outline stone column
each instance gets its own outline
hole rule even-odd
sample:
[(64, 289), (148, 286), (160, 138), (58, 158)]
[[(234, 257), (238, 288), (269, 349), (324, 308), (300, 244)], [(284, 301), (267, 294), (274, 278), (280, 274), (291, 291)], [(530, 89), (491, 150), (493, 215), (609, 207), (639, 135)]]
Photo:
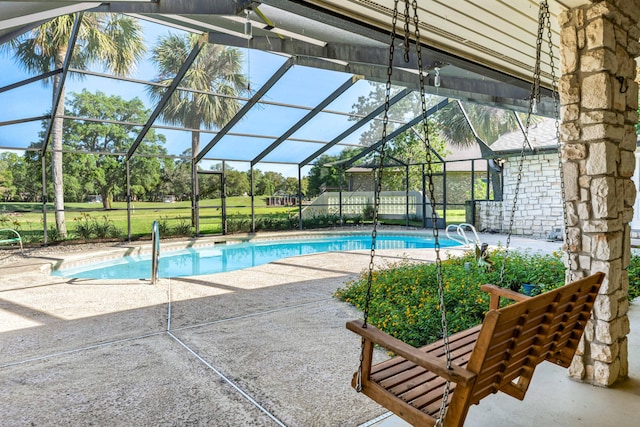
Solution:
[(584, 277), (592, 272), (603, 271), (607, 276), (595, 304), (593, 315), (586, 329), (584, 338), (569, 370), (570, 377), (601, 386), (607, 386), (628, 375), (627, 335), (629, 331), (628, 310), (628, 276), (626, 271), (630, 257), (630, 228), (636, 191), (631, 179), (635, 166), (636, 131), (634, 127), (638, 121), (638, 85), (635, 81), (636, 69), (634, 58), (640, 54), (639, 38), (640, 0), (592, 0), (591, 4), (569, 10), (560, 16), (561, 42), (561, 76), (559, 83), (562, 122), (561, 129), (563, 167), (569, 217), (569, 245), (573, 253), (571, 261), (574, 278)]

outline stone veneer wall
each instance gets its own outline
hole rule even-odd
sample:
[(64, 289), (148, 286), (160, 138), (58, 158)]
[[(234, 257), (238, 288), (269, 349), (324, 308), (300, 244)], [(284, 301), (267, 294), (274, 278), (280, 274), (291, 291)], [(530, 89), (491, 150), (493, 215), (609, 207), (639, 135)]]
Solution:
[(478, 231), (485, 232), (489, 231), (496, 232), (503, 232), (504, 228), (503, 201), (477, 201), (475, 204), (475, 226)]
[[(513, 234), (535, 237), (547, 237), (554, 228), (563, 227), (563, 214), (558, 157), (556, 153), (530, 155), (525, 157), (523, 171), (514, 218)], [(516, 185), (519, 157), (512, 157), (507, 159), (504, 165), (504, 202), (488, 201), (476, 202), (476, 229), (508, 232)]]
[(640, 55), (640, 0), (611, 0), (595, 2), (566, 11), (559, 17), (561, 44), (561, 77), (559, 87), (562, 112), (561, 138), (563, 142), (564, 173), (569, 217), (569, 245), (573, 254), (571, 267), (574, 279), (602, 270), (607, 275), (595, 303), (592, 317), (586, 328), (584, 338), (569, 370), (570, 376), (601, 386), (607, 386), (628, 375), (628, 281), (627, 269), (630, 256), (630, 228), (636, 192), (632, 179), (635, 166), (636, 131), (635, 126), (638, 122), (638, 85), (634, 80), (636, 76), (636, 57)]

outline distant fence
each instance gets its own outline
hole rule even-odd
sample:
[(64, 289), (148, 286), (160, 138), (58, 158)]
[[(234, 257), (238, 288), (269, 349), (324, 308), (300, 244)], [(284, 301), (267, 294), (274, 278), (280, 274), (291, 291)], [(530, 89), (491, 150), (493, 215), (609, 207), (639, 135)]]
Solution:
[[(317, 197), (312, 203), (303, 208), (303, 217), (326, 215), (361, 216), (366, 218), (372, 210), (375, 203), (375, 193), (371, 191), (358, 191), (341, 193), (337, 192), (326, 192)], [(379, 212), (380, 218), (389, 219), (423, 218), (423, 207), (426, 216), (431, 217), (431, 210), (428, 202), (419, 191), (411, 191), (407, 193), (402, 191), (382, 191), (380, 197), (380, 208)]]

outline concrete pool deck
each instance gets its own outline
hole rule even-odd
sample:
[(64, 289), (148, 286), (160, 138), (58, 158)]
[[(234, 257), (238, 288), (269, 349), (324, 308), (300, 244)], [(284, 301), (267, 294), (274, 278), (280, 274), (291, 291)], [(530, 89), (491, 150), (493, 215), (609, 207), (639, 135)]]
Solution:
[[(331, 297), (335, 290), (368, 266), (368, 251), (303, 255), (240, 271), (212, 275), (161, 280), (156, 286), (146, 281), (69, 279), (49, 276), (49, 266), (78, 253), (28, 252), (16, 262), (0, 264), (0, 424), (10, 426), (39, 425), (90, 425), (315, 426), (404, 425), (395, 416), (373, 423), (368, 422), (387, 412), (350, 388), (350, 379), (358, 363), (360, 341), (343, 327), (347, 320), (360, 317), (355, 309)], [(630, 378), (609, 390), (569, 381), (563, 371), (552, 365), (539, 367), (524, 403), (505, 396), (492, 396), (470, 410), (467, 426), (589, 425), (635, 426), (634, 416), (640, 406), (640, 338), (636, 327), (640, 324), (640, 310), (637, 303), (631, 305)], [(380, 251), (379, 264), (407, 257), (424, 260), (433, 259), (432, 250)], [(512, 246), (547, 251), (559, 250), (560, 244), (513, 237)], [(482, 235), (481, 239), (491, 244), (504, 243), (504, 235)]]

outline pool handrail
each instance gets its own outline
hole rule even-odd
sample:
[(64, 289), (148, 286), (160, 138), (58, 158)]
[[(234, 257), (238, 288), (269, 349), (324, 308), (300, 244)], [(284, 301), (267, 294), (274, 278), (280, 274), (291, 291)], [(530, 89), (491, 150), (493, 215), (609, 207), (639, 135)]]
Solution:
[(19, 231), (9, 228), (1, 228), (0, 232), (7, 232), (12, 233), (16, 235), (16, 237), (9, 237), (4, 239), (0, 239), (0, 244), (8, 244), (19, 243), (21, 253), (22, 251), (23, 253), (23, 245), (22, 238), (18, 232)]
[[(449, 239), (456, 241), (462, 244), (467, 247), (471, 247), (471, 243), (467, 235), (467, 229), (470, 229), (473, 233), (475, 239), (474, 243), (477, 245), (480, 245), (480, 241), (479, 237), (475, 228), (472, 224), (466, 223), (461, 223), (459, 224), (449, 224), (446, 229), (446, 234)], [(452, 227), (456, 229), (456, 234), (460, 237), (450, 236), (450, 230)]]
[(156, 284), (158, 277), (159, 262), (160, 250), (160, 237), (159, 224), (157, 220), (152, 223), (152, 264), (151, 281), (151, 285)]

